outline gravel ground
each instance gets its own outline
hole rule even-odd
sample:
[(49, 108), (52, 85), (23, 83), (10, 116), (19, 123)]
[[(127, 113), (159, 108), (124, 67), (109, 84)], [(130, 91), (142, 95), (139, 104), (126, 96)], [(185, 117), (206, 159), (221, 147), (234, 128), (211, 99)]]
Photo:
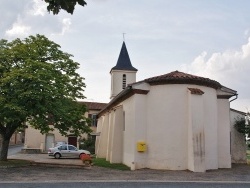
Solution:
[(104, 168), (95, 166), (86, 168), (86, 167), (78, 168), (80, 167), (67, 167), (49, 166), (43, 165), (41, 166), (31, 166), (11, 168), (4, 168), (0, 169), (0, 181), (3, 182), (9, 181), (7, 182), (16, 181), (20, 182), (33, 181), (39, 182), (50, 181), (84, 181), (107, 180), (136, 180), (159, 181), (246, 181), (250, 182), (250, 167), (246, 165), (233, 165), (233, 169), (227, 169), (211, 170), (204, 173), (195, 173), (188, 171), (179, 171), (157, 170), (144, 169), (140, 170), (132, 171), (123, 171)]
[[(19, 159), (28, 158), (30, 161), (32, 158), (37, 161), (36, 165), (32, 166), (21, 167), (7, 168), (0, 168), (0, 182), (25, 182), (30, 181), (34, 182), (55, 181), (99, 181), (106, 180), (119, 181), (117, 180), (131, 181), (135, 180), (137, 181), (141, 181), (145, 180), (150, 181), (231, 181), (241, 181), (250, 182), (250, 166), (243, 164), (234, 164), (231, 169), (208, 170), (207, 172), (203, 173), (196, 173), (188, 171), (180, 171), (158, 170), (144, 169), (132, 171), (123, 171), (99, 167), (95, 166), (89, 167), (84, 167), (79, 159), (61, 159), (57, 160), (47, 156), (43, 154), (38, 155), (32, 154), (27, 155), (21, 154), (9, 157), (11, 158), (17, 158)], [(58, 163), (54, 166), (53, 163)]]

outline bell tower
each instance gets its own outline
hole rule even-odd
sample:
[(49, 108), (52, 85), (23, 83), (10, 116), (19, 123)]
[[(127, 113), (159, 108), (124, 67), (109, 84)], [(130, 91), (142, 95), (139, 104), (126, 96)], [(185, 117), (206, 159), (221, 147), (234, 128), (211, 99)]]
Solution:
[(111, 100), (117, 95), (124, 89), (126, 88), (128, 84), (136, 82), (136, 74), (138, 70), (132, 66), (127, 49), (124, 41), (122, 45), (122, 46), (118, 59), (116, 66), (113, 67), (110, 72), (111, 76), (111, 93), (110, 98)]

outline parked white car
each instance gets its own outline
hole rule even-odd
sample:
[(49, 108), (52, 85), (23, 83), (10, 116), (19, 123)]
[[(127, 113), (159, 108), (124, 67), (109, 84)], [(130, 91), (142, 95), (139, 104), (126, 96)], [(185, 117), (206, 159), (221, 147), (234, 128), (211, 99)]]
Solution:
[(49, 148), (48, 153), (49, 156), (53, 156), (57, 159), (62, 158), (60, 157), (73, 158), (80, 158), (81, 155), (85, 154), (90, 155), (90, 152), (86, 150), (78, 150), (75, 146), (66, 144), (62, 144), (64, 145), (60, 145), (53, 148)]

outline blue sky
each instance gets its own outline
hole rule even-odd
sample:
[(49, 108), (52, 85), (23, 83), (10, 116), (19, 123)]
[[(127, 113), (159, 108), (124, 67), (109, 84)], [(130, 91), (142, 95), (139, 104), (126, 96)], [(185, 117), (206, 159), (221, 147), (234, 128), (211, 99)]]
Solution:
[(231, 103), (231, 107), (245, 112), (250, 110), (250, 16), (249, 12), (250, 0), (211, 0), (207, 1), (197, 0), (123, 0), (87, 0), (88, 5), (84, 7), (78, 6), (72, 16), (63, 11), (56, 16), (49, 14), (46, 10), (46, 4), (40, 0), (32, 0), (12, 1), (0, 0), (0, 10), (1, 14), (0, 27), (0, 38), (11, 40), (18, 37), (20, 38), (39, 33), (60, 44), (63, 50), (74, 55), (74, 60), (80, 63), (79, 73), (85, 78), (86, 87), (85, 94), (87, 101), (108, 102), (110, 93), (110, 69), (116, 64), (123, 40), (122, 33), (126, 33), (125, 40), (132, 64), (138, 69), (137, 81), (150, 77), (168, 73), (177, 70), (213, 79), (225, 86), (238, 91), (240, 97)]

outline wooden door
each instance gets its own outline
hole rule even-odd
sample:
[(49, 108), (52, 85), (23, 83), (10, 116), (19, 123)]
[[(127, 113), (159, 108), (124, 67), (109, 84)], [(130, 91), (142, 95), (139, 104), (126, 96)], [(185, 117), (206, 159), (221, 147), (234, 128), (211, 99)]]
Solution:
[(68, 139), (68, 144), (71, 145), (75, 145), (73, 146), (77, 147), (77, 137), (75, 136), (69, 136)]

